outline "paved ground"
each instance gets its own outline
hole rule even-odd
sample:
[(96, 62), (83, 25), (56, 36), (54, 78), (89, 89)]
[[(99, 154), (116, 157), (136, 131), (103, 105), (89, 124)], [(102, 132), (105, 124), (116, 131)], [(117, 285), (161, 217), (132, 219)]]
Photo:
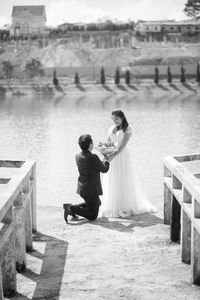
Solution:
[(43, 299), (58, 300), (66, 300), (71, 299), (75, 300), (110, 299), (116, 300), (121, 299), (132, 300), (149, 299), (181, 299), (200, 299), (200, 288), (191, 284), (190, 279), (190, 266), (183, 264), (180, 260), (180, 246), (169, 241), (169, 227), (163, 224), (161, 213), (153, 214), (144, 214), (127, 219), (110, 219), (100, 218), (93, 222), (83, 220), (66, 225), (64, 221), (62, 208), (44, 207), (38, 207), (38, 231), (34, 236), (34, 251), (27, 256), (28, 260), (27, 271), (23, 274), (18, 274), (18, 295), (13, 300)]

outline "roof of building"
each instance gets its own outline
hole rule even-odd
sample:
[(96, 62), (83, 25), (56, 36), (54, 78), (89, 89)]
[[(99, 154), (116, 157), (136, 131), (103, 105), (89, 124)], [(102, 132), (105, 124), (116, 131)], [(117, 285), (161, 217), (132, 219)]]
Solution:
[(13, 6), (12, 15), (12, 17), (21, 12), (25, 10), (28, 10), (32, 15), (37, 16), (42, 16), (44, 15), (45, 17), (45, 6), (43, 5), (39, 5), (41, 6)]
[(164, 19), (162, 20), (138, 20), (137, 23), (154, 23), (152, 24), (156, 23), (160, 23), (158, 24), (165, 22), (176, 22), (175, 19)]
[(199, 19), (190, 19), (188, 20), (184, 20), (180, 21), (170, 20), (150, 21), (138, 21), (138, 23), (136, 25), (140, 23), (143, 23), (145, 25), (171, 25), (175, 26), (176, 25), (178, 26), (183, 25), (181, 26), (188, 25), (198, 25), (200, 24)]
[(180, 21), (178, 22), (171, 22), (163, 23), (163, 25), (168, 25), (173, 26), (177, 25), (178, 26), (189, 26), (192, 25), (190, 26), (195, 25), (195, 26), (198, 25), (196, 26), (200, 25), (200, 22), (187, 22), (181, 21), (183, 22)]

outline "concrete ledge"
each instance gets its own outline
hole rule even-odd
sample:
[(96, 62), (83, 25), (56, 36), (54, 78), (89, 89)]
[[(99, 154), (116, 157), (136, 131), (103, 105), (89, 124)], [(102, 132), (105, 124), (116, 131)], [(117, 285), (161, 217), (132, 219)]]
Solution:
[(190, 82), (184, 83), (186, 84), (181, 84), (180, 81), (176, 81), (172, 84), (168, 84), (167, 82), (161, 82), (158, 84), (153, 83), (153, 80), (151, 81), (132, 82), (130, 85), (127, 85), (123, 82), (117, 85), (111, 82), (107, 82), (105, 85), (97, 84), (89, 82), (82, 82), (78, 85), (73, 84), (65, 79), (59, 81), (59, 86), (55, 88), (52, 83), (52, 79), (41, 79), (39, 80), (37, 79), (34, 85), (30, 82), (25, 83), (21, 83), (21, 81), (17, 81), (11, 85), (11, 89), (8, 89), (7, 85), (5, 81), (0, 81), (0, 85), (6, 88), (5, 96), (9, 97), (16, 96), (23, 96), (31, 94), (44, 95), (52, 96), (56, 94), (82, 94), (86, 93), (109, 94), (136, 94), (140, 93), (149, 94), (170, 94), (174, 95), (181, 94), (199, 94), (200, 92), (199, 84)]
[(165, 224), (170, 224), (171, 234), (171, 240), (174, 242), (180, 242), (181, 246), (181, 255), (183, 263), (190, 263), (191, 267), (192, 283), (200, 285), (200, 252), (199, 250), (200, 242), (200, 179), (195, 175), (200, 173), (200, 153), (196, 154), (190, 154), (171, 157), (166, 157), (164, 160), (164, 220)]
[(1, 271), (0, 276), (0, 295), (2, 300), (4, 299), (4, 295), (13, 295), (16, 291), (16, 270), (21, 271), (26, 270), (26, 249), (32, 249), (32, 231), (36, 231), (37, 228), (36, 223), (36, 211), (35, 182), (36, 178), (35, 169), (36, 165), (34, 161), (20, 161), (0, 160), (0, 225), (0, 267)]

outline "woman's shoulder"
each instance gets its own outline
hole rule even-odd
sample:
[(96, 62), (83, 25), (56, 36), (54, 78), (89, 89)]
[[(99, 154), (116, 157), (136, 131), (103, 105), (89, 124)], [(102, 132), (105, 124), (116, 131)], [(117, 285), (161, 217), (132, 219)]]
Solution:
[(131, 134), (132, 134), (132, 127), (129, 125), (124, 132), (124, 133)]
[(133, 133), (132, 132), (132, 127), (130, 125), (126, 128), (125, 132), (129, 134)]

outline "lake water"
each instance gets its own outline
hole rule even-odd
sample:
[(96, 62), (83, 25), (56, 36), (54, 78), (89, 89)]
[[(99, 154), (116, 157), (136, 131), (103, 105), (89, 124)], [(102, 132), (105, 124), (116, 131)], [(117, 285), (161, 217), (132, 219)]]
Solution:
[(92, 134), (95, 144), (106, 139), (107, 131), (112, 122), (110, 115), (113, 109), (122, 109), (126, 115), (129, 122), (133, 129), (133, 136), (129, 143), (131, 150), (136, 174), (149, 198), (155, 204), (158, 199), (162, 198), (163, 188), (163, 156), (199, 152), (200, 146), (200, 101), (199, 96), (186, 95), (182, 96), (164, 95), (139, 95), (131, 94), (126, 96), (118, 95), (99, 95), (91, 94), (86, 96), (77, 94), (60, 97), (26, 96), (9, 98), (0, 100), (0, 128), (1, 132), (0, 155), (1, 159), (36, 160), (37, 164), (37, 200), (39, 205), (61, 206), (63, 202), (76, 202), (80, 200), (76, 194), (77, 172), (74, 157), (79, 150), (77, 143), (78, 137), (84, 133)]

